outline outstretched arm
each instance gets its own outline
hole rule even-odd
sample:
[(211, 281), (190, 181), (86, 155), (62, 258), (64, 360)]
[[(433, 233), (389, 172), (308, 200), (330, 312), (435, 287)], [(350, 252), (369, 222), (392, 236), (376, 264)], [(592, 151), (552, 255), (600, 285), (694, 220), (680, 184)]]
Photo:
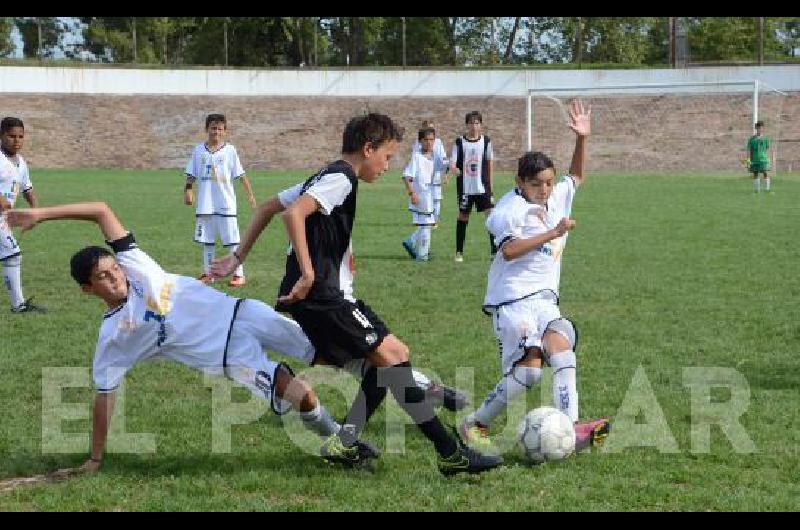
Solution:
[(92, 202), (61, 205), (41, 208), (33, 208), (25, 210), (12, 210), (8, 212), (7, 217), (8, 224), (12, 227), (20, 227), (24, 231), (30, 230), (40, 222), (56, 220), (83, 220), (96, 222), (107, 241), (115, 241), (125, 236), (129, 233), (122, 225), (110, 207), (105, 202)]
[(283, 212), (285, 208), (277, 197), (273, 197), (268, 200), (257, 207), (256, 211), (244, 236), (240, 243), (236, 252), (220, 259), (215, 259), (212, 263), (210, 272), (213, 277), (225, 277), (231, 274), (244, 261), (260, 235), (276, 214)]
[(585, 179), (584, 171), (587, 154), (586, 141), (591, 132), (591, 106), (585, 109), (581, 100), (573, 100), (570, 105), (569, 113), (570, 121), (569, 126), (576, 135), (576, 141), (570, 168), (570, 174), (574, 179), (576, 187), (581, 185)]

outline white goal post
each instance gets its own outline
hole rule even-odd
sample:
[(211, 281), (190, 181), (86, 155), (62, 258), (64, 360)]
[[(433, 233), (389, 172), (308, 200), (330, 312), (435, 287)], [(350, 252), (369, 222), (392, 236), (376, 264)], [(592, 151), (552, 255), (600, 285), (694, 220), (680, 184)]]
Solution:
[[(677, 151), (693, 145), (701, 149), (717, 148), (728, 152), (737, 149), (743, 151), (746, 140), (760, 116), (767, 121), (768, 136), (772, 139), (773, 155), (777, 161), (783, 100), (788, 94), (756, 80), (730, 80), (715, 82), (693, 82), (618, 84), (613, 85), (533, 87), (527, 90), (526, 114), (527, 150), (553, 150), (552, 119), (559, 121), (558, 112), (553, 111), (552, 102), (556, 103), (564, 123), (568, 120), (566, 105), (568, 99), (578, 97), (594, 102), (605, 102), (601, 106), (608, 124), (604, 132), (617, 134), (617, 140), (601, 137), (601, 141), (623, 143), (630, 142), (632, 149), (649, 154), (651, 165), (657, 149)], [(656, 130), (647, 131), (650, 135), (671, 134), (675, 140), (681, 133), (681, 121), (686, 123), (686, 135), (692, 127), (707, 127), (703, 137), (673, 142), (655, 140), (646, 145), (636, 137), (635, 129), (640, 121), (650, 127), (656, 126)], [(626, 162), (621, 145), (607, 148), (606, 159), (611, 160), (617, 152), (622, 162)], [(719, 159), (699, 169), (709, 169), (728, 163)], [(665, 160), (663, 168), (673, 169), (677, 164)], [(596, 104), (593, 121), (598, 121)], [(652, 110), (656, 104), (664, 108)]]

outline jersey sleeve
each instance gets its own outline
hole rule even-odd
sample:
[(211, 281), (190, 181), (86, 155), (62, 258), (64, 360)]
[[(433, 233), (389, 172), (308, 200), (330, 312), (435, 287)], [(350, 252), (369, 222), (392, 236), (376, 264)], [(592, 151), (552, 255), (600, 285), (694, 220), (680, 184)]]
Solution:
[(117, 261), (125, 273), (132, 288), (138, 288), (143, 290), (142, 294), (151, 308), (161, 314), (169, 313), (169, 298), (170, 284), (175, 282), (170, 280), (171, 275), (165, 272), (157, 262), (139, 248), (132, 233), (115, 241), (107, 242), (115, 253)]
[(405, 179), (410, 181), (416, 178), (417, 172), (417, 158), (416, 153), (413, 153), (410, 159), (403, 172), (403, 176)]
[(28, 191), (32, 189), (33, 185), (30, 177), (30, 173), (26, 162), (24, 166), (24, 170), (21, 175), (20, 187), (20, 191), (23, 193)]
[(193, 151), (187, 163), (185, 171), (186, 175), (196, 179), (200, 174), (199, 168), (197, 166), (197, 158), (195, 151)]
[(330, 215), (333, 209), (341, 205), (352, 190), (352, 186), (346, 175), (342, 173), (331, 173), (323, 175), (317, 182), (307, 189), (305, 193), (313, 197), (319, 204), (321, 209), (326, 215)]
[(230, 159), (231, 167), (231, 175), (233, 180), (239, 179), (242, 175), (246, 174), (235, 147), (231, 146), (231, 161)]
[(299, 198), (302, 193), (304, 183), (301, 182), (294, 186), (290, 188), (284, 190), (278, 193), (278, 199), (281, 204), (284, 208), (288, 208), (292, 204)]
[(137, 361), (129, 352), (125, 352), (115, 343), (112, 330), (105, 324), (101, 326), (100, 335), (97, 344), (93, 361), (93, 379), (96, 391), (100, 393), (110, 393), (115, 391), (119, 386), (127, 373)]
[(570, 216), (573, 202), (576, 190), (575, 182), (572, 176), (565, 175), (554, 188), (551, 197), (552, 202), (556, 216), (560, 218)]

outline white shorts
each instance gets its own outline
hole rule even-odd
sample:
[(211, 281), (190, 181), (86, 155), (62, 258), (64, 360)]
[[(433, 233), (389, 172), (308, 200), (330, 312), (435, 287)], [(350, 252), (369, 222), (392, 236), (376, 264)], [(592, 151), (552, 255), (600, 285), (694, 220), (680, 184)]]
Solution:
[(414, 225), (423, 226), (435, 224), (434, 206), (432, 186), (426, 186), (420, 189), (415, 189), (418, 199), (416, 206), (409, 201), (409, 210), (412, 214), (412, 222)]
[(21, 251), (13, 234), (6, 222), (4, 217), (0, 217), (0, 260), (4, 260), (21, 254)]
[(233, 217), (214, 215), (198, 215), (196, 219), (196, 226), (194, 236), (194, 241), (199, 243), (208, 244), (215, 244), (218, 236), (224, 246), (237, 245), (240, 243), (240, 237), (237, 217)]
[(441, 201), (442, 199), (442, 187), (441, 183), (437, 184), (435, 184), (435, 183), (431, 185), (432, 192), (432, 196), (434, 201)]
[(573, 350), (576, 346), (576, 334), (571, 322), (562, 318), (555, 294), (550, 291), (546, 291), (518, 301), (492, 310), (493, 325), (500, 349), (501, 365), (502, 373), (506, 374), (512, 370), (515, 364), (523, 358), (526, 348), (537, 347), (544, 350), (542, 340), (546, 331), (556, 331), (563, 335), (571, 343)]
[(261, 301), (250, 299), (242, 301), (233, 324), (225, 356), (225, 375), (248, 389), (255, 395), (268, 401), (276, 413), (283, 414), (289, 410), (290, 405), (274, 396), (273, 391), (277, 370), (280, 364), (269, 358), (266, 352), (268, 350), (297, 359), (308, 365), (312, 362), (315, 350), (306, 335), (295, 321), (283, 316)]

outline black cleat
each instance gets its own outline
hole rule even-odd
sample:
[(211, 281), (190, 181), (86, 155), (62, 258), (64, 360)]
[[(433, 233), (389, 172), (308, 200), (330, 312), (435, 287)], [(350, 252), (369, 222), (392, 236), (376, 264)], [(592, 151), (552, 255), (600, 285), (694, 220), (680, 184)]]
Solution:
[(31, 297), (18, 306), (11, 309), (11, 313), (30, 313), (32, 312), (45, 313), (48, 311), (44, 307), (33, 304), (32, 301), (33, 298)]
[(464, 473), (475, 474), (490, 470), (503, 464), (503, 460), (501, 456), (484, 455), (459, 442), (458, 450), (452, 456), (447, 458), (439, 457), (437, 463), (439, 471), (446, 476), (450, 476), (460, 473)]
[(443, 406), (448, 410), (453, 411), (457, 411), (466, 407), (470, 402), (468, 396), (464, 393), (457, 389), (432, 383), (426, 391), (426, 396), (430, 403), (435, 407)]

